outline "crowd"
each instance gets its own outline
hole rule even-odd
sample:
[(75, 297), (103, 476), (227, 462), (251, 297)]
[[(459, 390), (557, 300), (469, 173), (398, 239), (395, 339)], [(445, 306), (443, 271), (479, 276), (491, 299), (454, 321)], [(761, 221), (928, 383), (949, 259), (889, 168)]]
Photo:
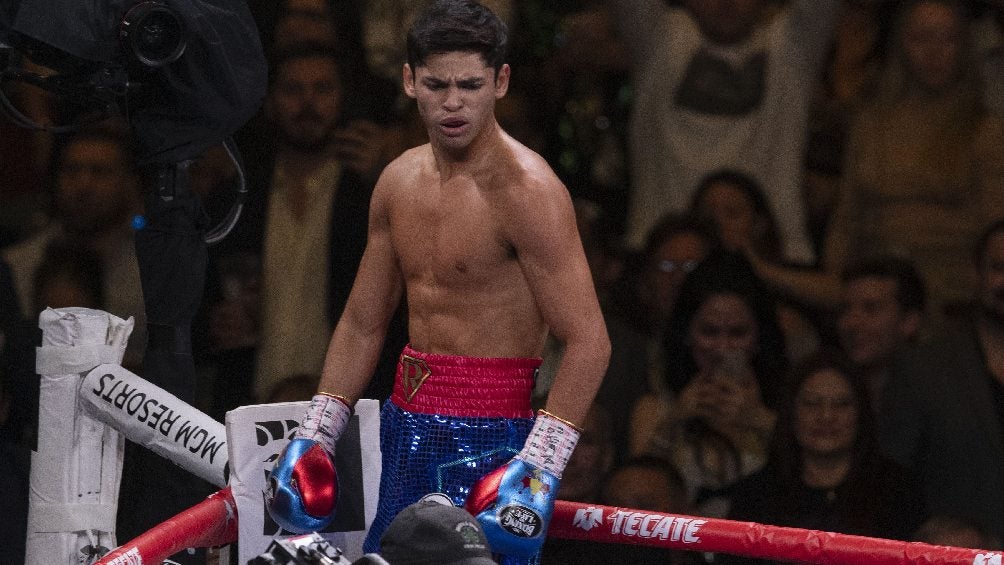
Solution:
[[(485, 0), (510, 26), (511, 90), (496, 108), (502, 128), (545, 157), (569, 189), (612, 346), (610, 363), (557, 498), (908, 540), (999, 548), (1004, 540), (1004, 119), (1004, 2), (985, 0)], [(203, 304), (193, 331), (198, 383), (190, 402), (220, 420), (233, 407), (256, 402), (311, 399), (333, 328), (343, 311), (365, 246), (370, 196), (383, 167), (406, 149), (424, 143), (425, 130), (399, 88), (405, 30), (424, 0), (251, 0), (269, 63), (268, 95), (258, 115), (236, 134), (250, 191), (242, 218), (228, 238), (212, 246)], [(138, 320), (124, 364), (138, 371), (144, 347), (143, 304), (130, 223), (142, 210), (142, 191), (127, 127), (113, 118), (62, 136), (26, 131), (0, 118), (0, 346), (0, 450), (16, 519), (4, 521), (4, 547), (24, 551), (27, 464), (37, 413), (37, 380), (32, 369), (38, 313), (46, 307), (87, 306)], [(734, 556), (675, 553), (548, 541), (542, 562), (750, 562)], [(232, 162), (216, 147), (192, 165), (192, 184), (211, 217), (226, 209), (237, 173)], [(404, 307), (395, 315), (367, 398), (387, 399), (397, 357), (408, 337)], [(13, 102), (40, 122), (59, 123), (60, 101), (28, 84), (4, 84)], [(555, 343), (544, 359), (534, 397), (545, 398), (561, 348)]]

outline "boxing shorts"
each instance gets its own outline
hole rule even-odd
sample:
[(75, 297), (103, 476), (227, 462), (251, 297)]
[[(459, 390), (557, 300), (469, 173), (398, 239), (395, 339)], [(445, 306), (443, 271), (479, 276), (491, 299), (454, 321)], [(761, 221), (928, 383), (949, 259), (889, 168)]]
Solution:
[[(521, 450), (534, 423), (531, 396), (538, 367), (542, 363), (540, 358), (481, 358), (421, 353), (406, 345), (400, 357), (392, 395), (382, 410), (380, 431), (382, 470), (377, 514), (364, 543), (364, 552), (378, 552), (380, 536), (399, 511), (430, 493), (445, 493), (458, 506), (463, 506), (472, 484), (489, 472), (506, 463)], [(509, 564), (528, 563), (503, 557), (501, 563)]]

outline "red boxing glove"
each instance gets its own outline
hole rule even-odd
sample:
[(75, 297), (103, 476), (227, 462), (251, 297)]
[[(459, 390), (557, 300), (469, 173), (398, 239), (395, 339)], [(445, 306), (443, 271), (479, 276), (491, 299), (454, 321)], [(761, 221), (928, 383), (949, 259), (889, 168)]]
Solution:
[(334, 461), (334, 448), (337, 440), (344, 430), (351, 415), (351, 409), (343, 398), (319, 393), (313, 398), (301, 425), (294, 434), (293, 438), (280, 454), (270, 474), (268, 489), (265, 493), (267, 509), (274, 520), (285, 530), (297, 533), (307, 533), (321, 530), (333, 519), (337, 500), (337, 478)]

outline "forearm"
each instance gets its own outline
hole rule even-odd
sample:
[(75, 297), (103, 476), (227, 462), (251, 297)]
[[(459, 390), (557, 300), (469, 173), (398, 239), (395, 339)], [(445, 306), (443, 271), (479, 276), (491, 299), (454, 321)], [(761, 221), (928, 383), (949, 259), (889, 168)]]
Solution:
[(605, 331), (588, 339), (570, 341), (566, 342), (564, 354), (546, 401), (545, 410), (576, 425), (581, 426), (593, 401), (607, 368), (610, 354), (610, 344)]
[(386, 331), (385, 327), (366, 329), (359, 327), (350, 320), (342, 319), (336, 328), (330, 341), (319, 385), (317, 391), (344, 396), (352, 405), (360, 397), (370, 381), (382, 350)]
[(830, 310), (836, 308), (839, 304), (841, 292), (841, 282), (838, 274), (827, 270), (809, 270), (790, 267), (769, 263), (759, 259), (754, 261), (756, 272), (766, 283), (779, 292), (786, 296), (815, 307)]

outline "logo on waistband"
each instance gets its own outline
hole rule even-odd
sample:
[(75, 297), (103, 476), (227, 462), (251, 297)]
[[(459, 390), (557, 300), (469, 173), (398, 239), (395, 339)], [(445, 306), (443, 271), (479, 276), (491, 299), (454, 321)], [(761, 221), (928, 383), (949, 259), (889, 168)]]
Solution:
[(406, 401), (410, 402), (427, 378), (431, 376), (431, 372), (425, 360), (416, 358), (406, 355), (401, 355), (402, 375), (402, 383), (404, 391), (406, 395)]

